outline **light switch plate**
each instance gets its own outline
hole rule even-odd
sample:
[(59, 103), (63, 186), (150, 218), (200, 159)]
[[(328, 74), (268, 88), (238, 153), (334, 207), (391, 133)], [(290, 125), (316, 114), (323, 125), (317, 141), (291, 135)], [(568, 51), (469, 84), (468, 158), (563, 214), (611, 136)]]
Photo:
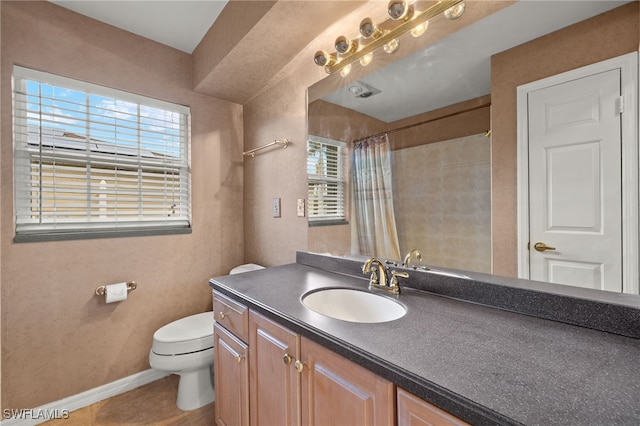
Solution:
[(273, 211), (273, 216), (274, 218), (278, 218), (281, 217), (281, 199), (279, 198), (274, 198), (273, 201), (272, 209)]
[(297, 199), (297, 216), (300, 217), (305, 217), (305, 199)]

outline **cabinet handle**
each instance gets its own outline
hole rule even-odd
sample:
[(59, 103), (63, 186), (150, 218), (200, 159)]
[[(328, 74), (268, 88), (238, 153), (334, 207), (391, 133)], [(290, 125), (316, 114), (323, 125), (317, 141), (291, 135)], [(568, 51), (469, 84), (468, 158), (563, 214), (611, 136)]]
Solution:
[(241, 363), (244, 358), (245, 358), (244, 355), (237, 355), (235, 358), (235, 359), (237, 363)]
[(290, 365), (293, 359), (289, 354), (285, 353), (283, 357), (283, 361), (285, 365)]
[(228, 313), (223, 312), (219, 312), (218, 317), (219, 320), (224, 320), (228, 315)]
[(304, 368), (304, 364), (299, 360), (296, 360), (294, 364), (296, 370), (300, 373), (302, 372)]

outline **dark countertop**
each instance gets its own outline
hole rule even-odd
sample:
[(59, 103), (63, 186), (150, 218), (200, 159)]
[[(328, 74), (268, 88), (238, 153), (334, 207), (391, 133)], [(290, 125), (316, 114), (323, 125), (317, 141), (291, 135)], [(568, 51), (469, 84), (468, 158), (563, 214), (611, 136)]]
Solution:
[(367, 288), (368, 279), (340, 274), (300, 264), (290, 264), (247, 273), (212, 278), (210, 284), (213, 288), (274, 319), (293, 330), (364, 366), (398, 385), (472, 424), (581, 425), (640, 425), (640, 340), (507, 311), (411, 288), (403, 288), (400, 296), (384, 295), (399, 300), (407, 309), (407, 315), (395, 321), (372, 324), (353, 323), (329, 318), (311, 311), (300, 302), (301, 296), (308, 291), (323, 287), (346, 287)]

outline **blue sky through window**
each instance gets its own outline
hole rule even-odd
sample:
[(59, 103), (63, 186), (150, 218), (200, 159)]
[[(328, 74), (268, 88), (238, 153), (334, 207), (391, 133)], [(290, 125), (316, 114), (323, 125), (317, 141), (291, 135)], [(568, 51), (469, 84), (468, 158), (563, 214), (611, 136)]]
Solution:
[(118, 154), (131, 155), (139, 149), (156, 157), (166, 156), (179, 158), (181, 154), (180, 146), (182, 126), (180, 113), (136, 103), (51, 85), (34, 81), (26, 81), (27, 125), (34, 128), (52, 129), (78, 139), (102, 142), (104, 146), (109, 146), (111, 152)]

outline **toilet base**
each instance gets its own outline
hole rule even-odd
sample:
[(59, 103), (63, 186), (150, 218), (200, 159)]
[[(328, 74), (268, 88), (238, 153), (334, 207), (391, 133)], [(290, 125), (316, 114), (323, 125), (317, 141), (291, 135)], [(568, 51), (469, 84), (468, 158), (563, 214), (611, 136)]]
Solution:
[(201, 369), (175, 373), (180, 376), (177, 399), (177, 405), (180, 410), (185, 411), (189, 411), (197, 409), (211, 403), (215, 400), (215, 393), (210, 369), (208, 366)]

